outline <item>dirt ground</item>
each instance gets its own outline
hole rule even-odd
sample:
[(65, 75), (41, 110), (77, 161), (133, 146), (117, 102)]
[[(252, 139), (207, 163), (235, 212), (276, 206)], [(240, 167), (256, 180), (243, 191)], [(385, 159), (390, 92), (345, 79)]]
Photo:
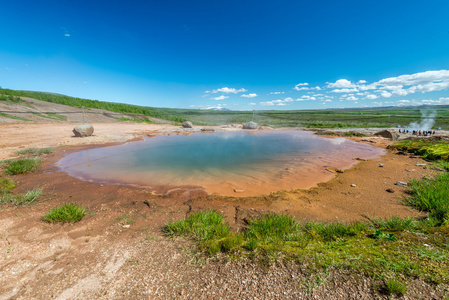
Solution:
[[(59, 171), (52, 165), (68, 152), (109, 143), (123, 143), (157, 133), (173, 132), (181, 129), (168, 125), (155, 125), (128, 123), (94, 123), (95, 135), (87, 138), (74, 138), (71, 133), (74, 123), (0, 123), (0, 160), (14, 157), (17, 150), (33, 147), (55, 147), (56, 151), (45, 157), (43, 166), (36, 173), (15, 176), (18, 185), (16, 193), (39, 186), (45, 192), (38, 203), (21, 207), (2, 207), (0, 214), (0, 299), (266, 299), (387, 299), (386, 295), (380, 293), (376, 282), (343, 271), (333, 272), (327, 276), (322, 284), (313, 284), (318, 279), (296, 265), (276, 265), (268, 268), (245, 261), (205, 260), (196, 255), (190, 242), (179, 239), (173, 241), (162, 235), (162, 228), (168, 221), (181, 219), (191, 212), (203, 209), (215, 209), (222, 212), (235, 230), (242, 226), (244, 217), (260, 215), (268, 211), (286, 212), (301, 220), (345, 221), (360, 220), (366, 217), (418, 216), (419, 212), (399, 204), (404, 189), (394, 183), (432, 174), (432, 170), (420, 164), (429, 164), (419, 158), (387, 151), (386, 155), (374, 160), (362, 161), (352, 168), (336, 175), (334, 179), (309, 190), (281, 191), (271, 197), (261, 196), (246, 198), (223, 197), (211, 195), (198, 188), (178, 188), (161, 197), (141, 188), (115, 185), (103, 185), (77, 180)], [(47, 211), (64, 203), (77, 203), (87, 208), (88, 214), (80, 223), (62, 225), (45, 223), (40, 220)], [(405, 299), (437, 299), (442, 293), (422, 282), (415, 282), (419, 289), (410, 289)], [(351, 139), (384, 148), (392, 142), (384, 138), (365, 137)]]

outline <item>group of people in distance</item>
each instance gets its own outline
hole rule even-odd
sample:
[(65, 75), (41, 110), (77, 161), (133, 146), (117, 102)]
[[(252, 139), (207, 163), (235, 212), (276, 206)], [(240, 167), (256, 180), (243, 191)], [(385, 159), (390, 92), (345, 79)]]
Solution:
[[(430, 135), (435, 134), (435, 130), (431, 131), (432, 130), (413, 130), (412, 133), (412, 135), (425, 136), (432, 136)], [(409, 130), (407, 129), (399, 129), (399, 133), (409, 133)]]

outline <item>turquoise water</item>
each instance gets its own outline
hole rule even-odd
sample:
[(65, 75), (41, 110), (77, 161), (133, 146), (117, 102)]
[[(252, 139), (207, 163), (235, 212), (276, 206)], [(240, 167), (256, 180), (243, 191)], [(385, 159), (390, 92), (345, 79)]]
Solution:
[(189, 135), (165, 135), (148, 138), (143, 141), (117, 146), (85, 150), (70, 154), (58, 162), (59, 168), (72, 176), (85, 180), (92, 180), (98, 182), (142, 185), (147, 187), (193, 185), (209, 185), (222, 182), (239, 187), (245, 182), (255, 185), (276, 181), (286, 174), (285, 170), (299, 167), (313, 175), (313, 167), (322, 170), (327, 167), (341, 168), (353, 164), (353, 157), (373, 157), (381, 153), (380, 149), (364, 144), (357, 143), (344, 139), (329, 139), (317, 136), (307, 132), (296, 130), (284, 131), (240, 132), (193, 133)]

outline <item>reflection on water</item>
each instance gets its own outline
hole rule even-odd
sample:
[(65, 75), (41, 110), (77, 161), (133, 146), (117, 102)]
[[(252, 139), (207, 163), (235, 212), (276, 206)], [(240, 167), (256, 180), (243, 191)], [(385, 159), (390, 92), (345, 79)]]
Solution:
[[(356, 143), (342, 138), (332, 139), (323, 138), (303, 131), (290, 130), (288, 131), (270, 131), (255, 133), (240, 132), (194, 133), (188, 136), (182, 135), (160, 136), (149, 138), (141, 142), (135, 142), (118, 146), (85, 150), (71, 154), (59, 161), (58, 167), (72, 176), (87, 180), (110, 183), (136, 184), (148, 187), (193, 185), (210, 187), (225, 183), (230, 189), (241, 188), (245, 190), (275, 183), (282, 189), (305, 188), (301, 183), (311, 181), (302, 179), (325, 172), (325, 167), (346, 168), (352, 165), (355, 157), (368, 158), (379, 156), (383, 150), (364, 144)], [(286, 187), (276, 183), (284, 180), (289, 181)]]

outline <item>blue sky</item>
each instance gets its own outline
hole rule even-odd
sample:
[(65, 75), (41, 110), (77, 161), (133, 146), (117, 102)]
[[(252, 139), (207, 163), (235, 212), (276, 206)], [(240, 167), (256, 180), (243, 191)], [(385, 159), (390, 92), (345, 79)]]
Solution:
[(54, 92), (79, 97), (149, 106), (190, 108), (225, 107), (233, 110), (290, 109), (310, 109), (432, 104), (449, 104), (449, 0), (407, 0), (305, 1), (201, 0), (179, 1), (170, 0), (128, 1), (117, 0), (91, 1), (46, 0), (40, 1), (16, 0), (2, 2), (2, 25), (0, 29), (0, 87)]

